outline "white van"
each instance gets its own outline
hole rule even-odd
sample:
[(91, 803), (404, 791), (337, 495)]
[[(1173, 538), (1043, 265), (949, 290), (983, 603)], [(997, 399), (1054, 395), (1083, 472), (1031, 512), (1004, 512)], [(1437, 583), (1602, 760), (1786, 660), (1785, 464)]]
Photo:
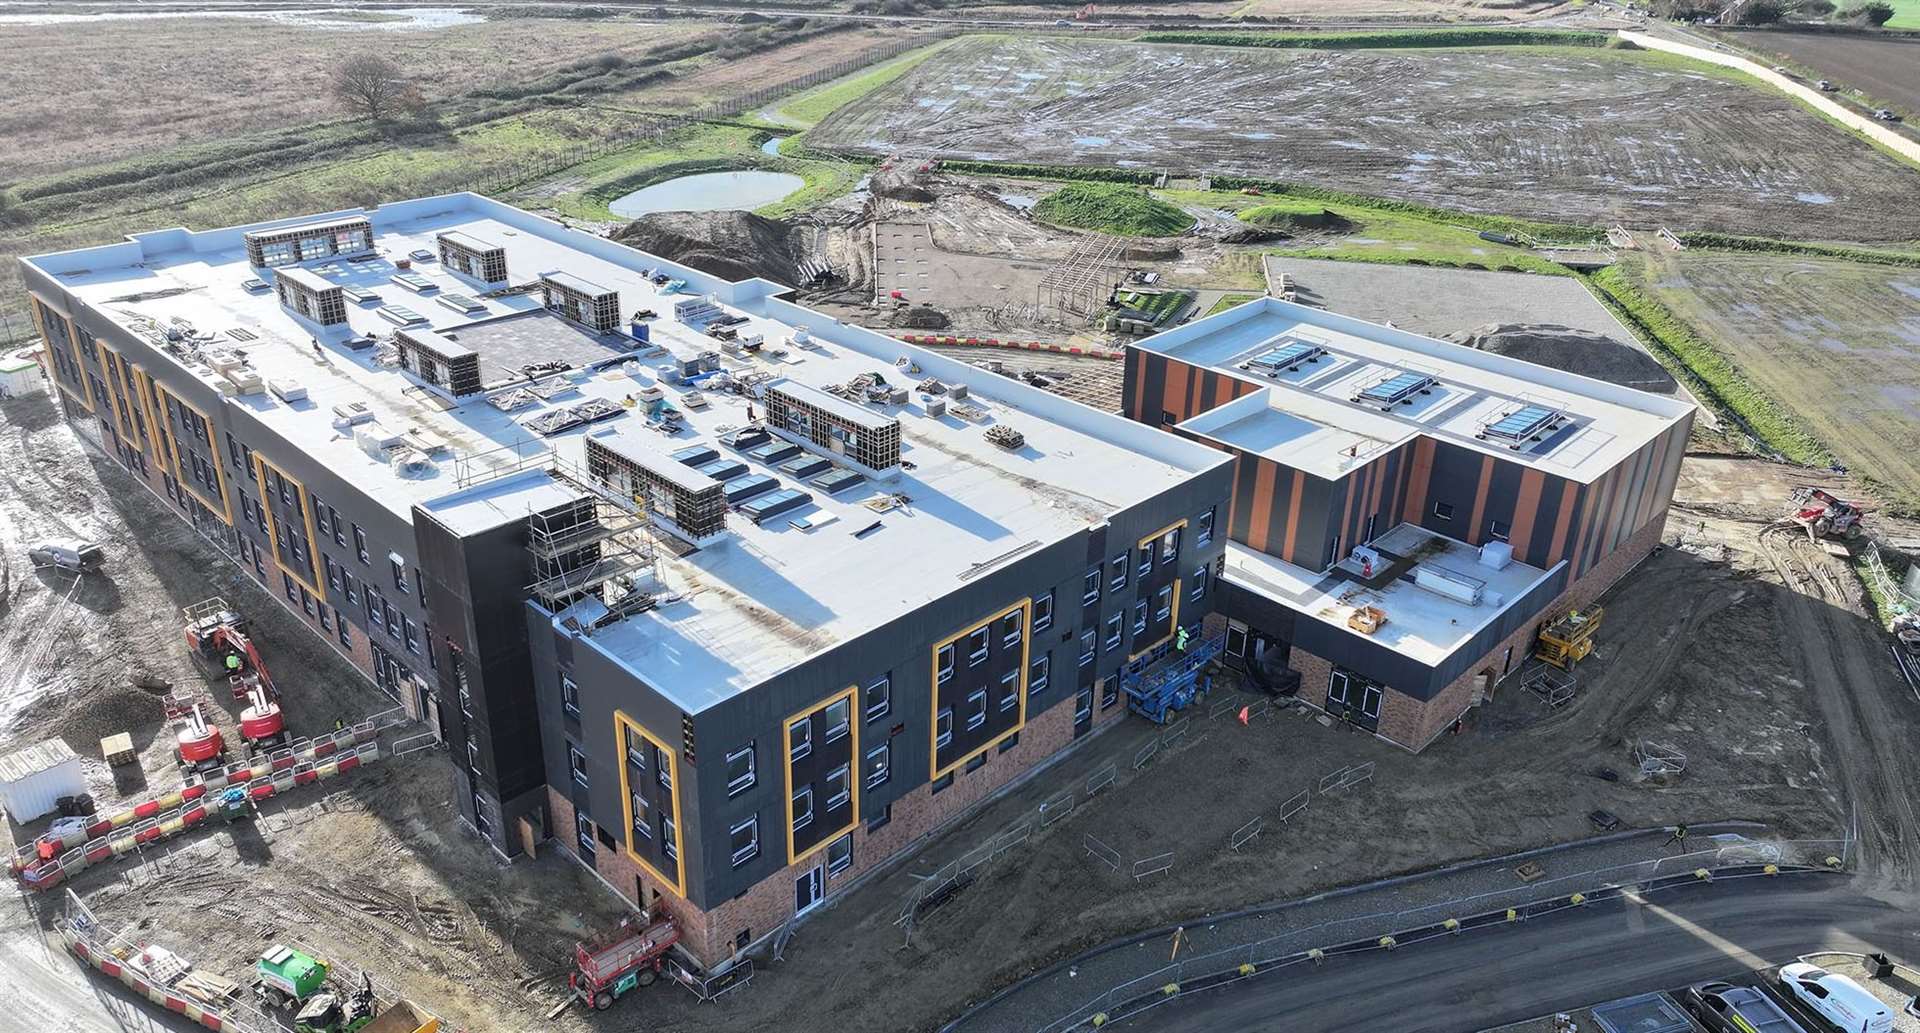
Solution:
[(1894, 1015), (1890, 1007), (1869, 991), (1848, 977), (1832, 973), (1809, 963), (1793, 963), (1781, 968), (1778, 979), (1781, 987), (1818, 1015), (1845, 1033), (1890, 1033), (1894, 1025)]

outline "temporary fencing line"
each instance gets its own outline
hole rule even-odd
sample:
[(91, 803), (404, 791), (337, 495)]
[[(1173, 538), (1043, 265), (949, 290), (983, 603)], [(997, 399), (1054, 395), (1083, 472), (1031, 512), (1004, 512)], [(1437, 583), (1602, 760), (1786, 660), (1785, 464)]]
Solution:
[[(1589, 892), (1544, 898), (1501, 910), (1485, 912), (1458, 919), (1450, 918), (1377, 936), (1363, 937), (1322, 948), (1309, 948), (1266, 959), (1253, 957), (1259, 943), (1218, 951), (1163, 968), (1110, 988), (1092, 1001), (1039, 1028), (1035, 1033), (1055, 1033), (1089, 1021), (1096, 1026), (1136, 1015), (1185, 994), (1214, 988), (1255, 975), (1279, 971), (1304, 962), (1320, 963), (1328, 958), (1391, 949), (1473, 930), (1503, 926), (1623, 896), (1628, 890), (1620, 885), (1606, 885)], [(1643, 895), (1713, 881), (1829, 871), (1817, 866), (1738, 865), (1718, 870), (1701, 869), (1662, 877), (1637, 891)], [(1247, 958), (1236, 965), (1181, 978), (1193, 966), (1225, 955), (1237, 955)], [(1138, 984), (1144, 991), (1100, 1009), (1101, 1001)], [(1315, 928), (1362, 922), (1374, 917), (1394, 917), (1398, 912), (1329, 922)]]

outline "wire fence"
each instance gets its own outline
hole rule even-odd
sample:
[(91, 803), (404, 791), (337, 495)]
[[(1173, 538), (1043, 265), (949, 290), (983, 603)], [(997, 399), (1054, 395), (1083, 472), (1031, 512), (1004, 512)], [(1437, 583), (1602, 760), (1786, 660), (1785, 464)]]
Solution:
[(1277, 935), (1192, 955), (1106, 988), (1043, 1025), (1034, 1026), (1035, 1033), (1057, 1033), (1084, 1025), (1091, 1027), (1130, 1016), (1189, 993), (1301, 965), (1317, 965), (1342, 955), (1401, 948), (1426, 940), (1535, 919), (1611, 899), (1635, 899), (1683, 885), (1797, 872), (1843, 870), (1851, 853), (1851, 838), (1839, 840), (1751, 841), (1595, 869), (1552, 879), (1447, 899), (1427, 905), (1369, 913), (1289, 929)]

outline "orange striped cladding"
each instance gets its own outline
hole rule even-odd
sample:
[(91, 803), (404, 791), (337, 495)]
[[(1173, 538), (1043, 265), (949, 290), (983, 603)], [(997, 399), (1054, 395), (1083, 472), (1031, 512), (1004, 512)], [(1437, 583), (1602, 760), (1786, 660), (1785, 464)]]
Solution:
[(1578, 495), (1578, 485), (1569, 481), (1564, 484), (1552, 539), (1544, 566), (1549, 568), (1560, 561), (1564, 554), (1567, 535)]
[(1267, 552), (1270, 535), (1273, 493), (1276, 465), (1270, 461), (1249, 457), (1243, 459), (1257, 463), (1248, 533), (1248, 545), (1257, 551)]
[(1190, 377), (1191, 368), (1185, 364), (1175, 361), (1168, 361), (1165, 379), (1162, 408), (1174, 414), (1177, 420), (1184, 421), (1190, 414), (1185, 410), (1188, 381)]
[(1304, 472), (1293, 469), (1291, 476), (1287, 522), (1282, 558), (1288, 562), (1295, 562), (1295, 553), (1297, 532), (1304, 493)]
[(1488, 499), (1493, 469), (1493, 460), (1491, 456), (1483, 456), (1481, 468), (1472, 508), (1470, 520), (1464, 540), (1469, 544), (1476, 545), (1480, 544), (1483, 537), (1480, 527)]
[(1509, 534), (1509, 542), (1516, 557), (1524, 558), (1528, 553), (1539, 508), (1545, 477), (1542, 472), (1534, 469), (1526, 469), (1521, 475), (1513, 521)]
[(1435, 447), (1433, 439), (1423, 436), (1416, 439), (1412, 450), (1408, 492), (1402, 509), (1402, 521), (1418, 525), (1421, 521), (1429, 488)]

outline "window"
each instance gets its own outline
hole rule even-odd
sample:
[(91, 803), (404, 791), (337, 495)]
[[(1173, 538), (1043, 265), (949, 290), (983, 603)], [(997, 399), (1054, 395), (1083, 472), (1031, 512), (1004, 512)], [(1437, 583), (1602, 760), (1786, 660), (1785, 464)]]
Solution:
[(1511, 530), (1511, 525), (1507, 522), (1496, 519), (1489, 519), (1489, 537), (1501, 541), (1507, 541)]
[(811, 751), (811, 718), (803, 718), (794, 722), (788, 729), (789, 743), (789, 761), (796, 761), (809, 755)]
[(650, 744), (633, 729), (629, 728), (626, 731), (626, 750), (627, 763), (637, 770), (642, 771), (648, 769), (647, 757)]
[(755, 857), (759, 851), (759, 840), (757, 814), (730, 827), (730, 843), (732, 866), (738, 867)]
[(283, 584), (285, 594), (290, 603), (298, 603), (298, 596), (295, 584), (291, 576), (283, 572)]
[(336, 544), (341, 547), (345, 547), (346, 541), (341, 518), (338, 511), (328, 506), (327, 511), (332, 530), (332, 536)]
[(1023, 633), (1021, 612), (1017, 610), (1002, 617), (999, 623), (1003, 647), (1011, 648), (1018, 645), (1022, 641)]
[(1054, 599), (1054, 592), (1050, 590), (1042, 596), (1036, 597), (1033, 604), (1032, 631), (1036, 633), (1043, 631), (1050, 627), (1053, 619)]
[(1161, 537), (1160, 544), (1160, 563), (1168, 563), (1177, 559), (1181, 543), (1182, 529), (1177, 526)]
[(848, 803), (851, 795), (851, 786), (850, 765), (843, 764), (826, 775), (825, 782), (827, 792), (826, 809), (832, 811)]
[(1093, 691), (1091, 685), (1078, 691), (1075, 697), (1075, 722), (1079, 723), (1088, 719), (1092, 712)]
[(349, 605), (355, 605), (358, 601), (355, 579), (344, 568), (340, 568), (344, 596)]
[(633, 830), (639, 837), (651, 840), (654, 836), (653, 824), (648, 803), (644, 797), (636, 792), (630, 794)]
[(1017, 747), (1019, 740), (1019, 732), (1014, 732), (1003, 739), (999, 744), (996, 750), (997, 753), (1005, 753)]
[(1170, 426), (1178, 422), (1176, 415), (1172, 411), (1162, 410), (1162, 421), (1163, 425)]
[(672, 767), (670, 754), (656, 746), (653, 751), (653, 757), (655, 765), (655, 777), (658, 784), (664, 789), (672, 790)]
[(864, 711), (866, 720), (872, 721), (884, 716), (890, 712), (891, 682), (889, 674), (868, 685), (864, 693)]
[(329, 556), (323, 555), (323, 562), (327, 583), (333, 589), (338, 590), (342, 587), (340, 579), (340, 571)]
[(987, 659), (989, 644), (989, 628), (981, 627), (969, 633), (967, 637), (967, 643), (969, 647), (969, 660), (970, 666), (976, 666)]
[(751, 787), (756, 781), (756, 765), (754, 744), (751, 740), (748, 744), (726, 755), (727, 783), (728, 796), (733, 796)]
[(1170, 618), (1172, 605), (1172, 585), (1167, 585), (1160, 588), (1156, 594), (1155, 621)]
[(1144, 599), (1134, 603), (1133, 612), (1132, 632), (1137, 635), (1145, 631), (1147, 623), (1147, 612), (1148, 604)]
[(1192, 582), (1189, 592), (1189, 600), (1194, 601), (1201, 600), (1206, 594), (1209, 576), (1209, 568), (1204, 565), (1193, 571)]
[(314, 515), (316, 532), (323, 535), (330, 533), (330, 526), (328, 522), (328, 508), (316, 497), (309, 494), (308, 498)]
[(1126, 586), (1128, 578), (1128, 567), (1129, 553), (1122, 553), (1112, 559), (1109, 564), (1109, 590), (1118, 591)]
[(403, 617), (404, 635), (405, 646), (408, 651), (416, 655), (420, 654), (420, 644), (417, 624), (410, 618)]
[(408, 592), (409, 588), (405, 563), (395, 554), (389, 556), (392, 577), (395, 588), (402, 593)]
[(327, 605), (323, 603), (318, 606), (318, 619), (320, 626), (323, 631), (330, 631), (332, 627)]
[(1096, 654), (1096, 632), (1090, 629), (1082, 633), (1080, 640), (1080, 647), (1079, 662), (1080, 666), (1087, 666), (1093, 662)]
[(825, 735), (825, 742), (831, 743), (847, 735), (850, 727), (850, 714), (851, 700), (847, 698), (839, 698), (828, 704), (824, 711), (827, 728)]
[(946, 747), (951, 741), (953, 730), (953, 714), (951, 708), (941, 708), (936, 715), (936, 734), (935, 743), (936, 749)]
[(1050, 678), (1050, 655), (1043, 654), (1033, 660), (1029, 667), (1028, 684), (1027, 691), (1030, 696), (1042, 692), (1047, 688)]
[(311, 594), (303, 587), (299, 591), (301, 605), (307, 614), (311, 617), (315, 615), (314, 604)]
[(828, 847), (826, 872), (829, 877), (836, 876), (851, 867), (853, 860), (853, 840), (850, 832), (833, 841)]
[(979, 689), (967, 696), (967, 729), (971, 731), (982, 727), (986, 721), (987, 711), (987, 693), (985, 689)]
[(952, 772), (948, 773), (934, 780), (930, 784), (930, 795), (936, 795), (951, 787), (954, 781), (954, 776)]
[(590, 783), (587, 767), (587, 758), (575, 744), (568, 743), (568, 749), (569, 767), (573, 781), (584, 788), (589, 787)]
[(669, 860), (677, 860), (677, 831), (673, 820), (668, 814), (662, 813), (660, 817), (661, 835), (661, 849), (664, 856)]
[(354, 543), (359, 561), (364, 565), (370, 565), (370, 553), (365, 532), (358, 524), (352, 524), (352, 531)]
[(1123, 615), (1115, 614), (1107, 618), (1106, 625), (1105, 649), (1112, 650), (1118, 647), (1122, 639)]
[(338, 616), (337, 625), (337, 632), (341, 646), (350, 649), (352, 645), (349, 626), (343, 614)]
[(1212, 540), (1217, 507), (1210, 507), (1207, 511), (1200, 515), (1197, 522), (1195, 543), (1197, 547), (1209, 544)]
[(1435, 502), (1433, 509), (1433, 515), (1438, 518), (1451, 520), (1454, 512), (1454, 505), (1444, 502)]
[(971, 773), (985, 766), (988, 759), (988, 755), (984, 750), (968, 760), (964, 767), (965, 773)]
[(1005, 673), (1000, 680), (1001, 696), (999, 702), (999, 709), (1003, 712), (1013, 709), (1019, 702), (1019, 690), (1018, 679), (1020, 673), (1017, 668)]
[(813, 787), (803, 786), (793, 794), (791, 801), (792, 811), (792, 828), (796, 833), (811, 823), (813, 819)]
[(953, 644), (948, 644), (940, 647), (937, 656), (937, 679), (938, 683), (944, 683), (950, 679), (954, 670), (955, 652)]
[(590, 817), (584, 810), (577, 810), (575, 815), (577, 839), (581, 853), (589, 857), (594, 853), (594, 827)]
[(1092, 604), (1098, 600), (1100, 593), (1100, 582), (1102, 571), (1101, 566), (1095, 566), (1086, 573), (1083, 580), (1083, 604)]
[(1101, 689), (1101, 700), (1100, 705), (1103, 710), (1112, 706), (1117, 702), (1119, 694), (1118, 689), (1119, 681), (1118, 677), (1109, 677), (1102, 682)]
[(867, 751), (863, 761), (864, 783), (868, 789), (874, 789), (886, 783), (890, 777), (890, 743), (885, 743)]
[(560, 679), (561, 694), (563, 710), (566, 714), (577, 719), (581, 714), (579, 704), (579, 694), (577, 684), (569, 677), (562, 675)]
[(868, 821), (866, 827), (869, 833), (874, 832), (891, 822), (891, 803), (882, 806), (879, 814)]

